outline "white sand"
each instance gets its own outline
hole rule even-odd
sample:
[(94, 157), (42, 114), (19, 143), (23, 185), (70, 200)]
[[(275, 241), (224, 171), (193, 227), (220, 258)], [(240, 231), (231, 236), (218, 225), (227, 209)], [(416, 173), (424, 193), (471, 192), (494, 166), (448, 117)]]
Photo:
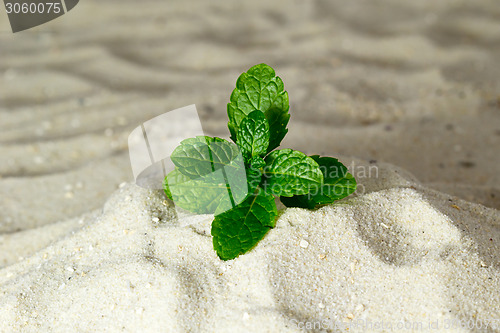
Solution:
[[(102, 214), (77, 228), (60, 224), (58, 234), (73, 230), (63, 239), (39, 250), (32, 256), (0, 271), (0, 331), (108, 331), (287, 332), (300, 331), (297, 325), (321, 322), (324, 328), (335, 323), (366, 325), (429, 325), (429, 320), (443, 327), (448, 321), (473, 319), (479, 322), (500, 318), (500, 215), (498, 211), (430, 190), (401, 176), (401, 170), (383, 165), (377, 178), (364, 181), (365, 194), (313, 211), (298, 209), (283, 209), (276, 226), (253, 251), (227, 263), (219, 260), (212, 248), (210, 233), (211, 215), (174, 218), (173, 210), (159, 191), (151, 192), (129, 184), (115, 192), (106, 204)], [(52, 226), (40, 228), (40, 236), (45, 234)], [(360, 326), (354, 332), (371, 328)]]

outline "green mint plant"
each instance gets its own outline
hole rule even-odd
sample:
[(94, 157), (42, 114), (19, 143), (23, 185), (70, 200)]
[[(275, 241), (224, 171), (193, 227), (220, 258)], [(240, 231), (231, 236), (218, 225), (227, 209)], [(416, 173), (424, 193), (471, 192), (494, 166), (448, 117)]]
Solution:
[(288, 94), (284, 89), (284, 83), (267, 64), (259, 64), (252, 67), (238, 78), (227, 108), (231, 142), (217, 137), (200, 136), (183, 140), (170, 157), (176, 168), (166, 176), (163, 185), (166, 194), (177, 206), (193, 213), (215, 215), (212, 225), (213, 246), (218, 256), (223, 260), (230, 260), (249, 251), (274, 227), (278, 213), (275, 201), (276, 195), (285, 206), (311, 209), (328, 204), (352, 194), (356, 188), (356, 181), (344, 165), (332, 157), (308, 156), (301, 152), (290, 149), (275, 150), (287, 133), (287, 125), (290, 119)]

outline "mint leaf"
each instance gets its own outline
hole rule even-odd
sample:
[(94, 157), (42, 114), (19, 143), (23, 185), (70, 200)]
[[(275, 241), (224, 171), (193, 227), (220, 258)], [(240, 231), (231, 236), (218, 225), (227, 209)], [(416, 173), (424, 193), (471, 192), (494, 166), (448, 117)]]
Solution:
[(196, 178), (211, 173), (228, 165), (233, 161), (241, 157), (239, 149), (235, 144), (220, 138), (214, 138), (206, 136), (197, 136), (199, 137), (183, 140), (181, 143), (173, 152), (171, 156), (171, 160), (181, 173), (191, 178)]
[(213, 237), (213, 246), (218, 256), (223, 260), (229, 260), (247, 252), (253, 248), (265, 235), (269, 230), (275, 226), (275, 220), (277, 216), (277, 211), (273, 196), (260, 191), (258, 195), (250, 195), (239, 205), (215, 217), (212, 226), (211, 233)]
[[(168, 174), (164, 181), (164, 189), (166, 194), (177, 206), (194, 213), (203, 214), (214, 213), (220, 201), (225, 199), (228, 195), (226, 184), (219, 184), (216, 182), (213, 184), (191, 178), (183, 174), (176, 168)], [(228, 197), (225, 201), (229, 201)]]
[(269, 125), (263, 113), (257, 110), (252, 112), (242, 120), (237, 132), (237, 144), (240, 148), (245, 161), (249, 161), (254, 157), (266, 155), (269, 144), (270, 133), (269, 132)]
[(214, 249), (222, 260), (233, 259), (253, 248), (275, 224), (277, 211), (273, 195), (278, 195), (287, 207), (314, 208), (318, 205), (327, 204), (353, 193), (356, 188), (356, 182), (345, 166), (336, 159), (316, 155), (309, 157), (300, 152), (289, 149), (273, 151), (281, 142), (287, 132), (289, 101), (282, 81), (268, 65), (260, 64), (252, 67), (238, 78), (227, 108), (229, 120), (228, 125), (234, 144), (222, 139), (202, 136), (184, 140), (174, 151), (171, 158), (176, 168), (165, 178), (163, 186), (167, 197), (173, 200), (177, 206), (195, 213), (210, 213), (215, 215), (211, 231)]
[(247, 168), (247, 172), (248, 192), (250, 193), (254, 193), (254, 192), (260, 184), (262, 177), (263, 170), (261, 169), (266, 165), (265, 161), (261, 158), (257, 156), (257, 157), (252, 158), (250, 164)]
[[(265, 114), (270, 126), (270, 143), (267, 151), (269, 152), (273, 150), (278, 147), (288, 131), (286, 127), (288, 123), (290, 116), (287, 112), (283, 112), (282, 108), (277, 107), (275, 108), (270, 108)], [(286, 97), (286, 105), (288, 105), (288, 94)]]
[(332, 202), (343, 198), (353, 193), (356, 189), (357, 184), (353, 176), (349, 173), (347, 168), (335, 158), (329, 157), (320, 157), (319, 155), (310, 156), (318, 163), (324, 176), (324, 183), (319, 193), (310, 193), (307, 195), (312, 197), (317, 204), (328, 204)]
[(266, 192), (287, 197), (309, 193), (310, 188), (314, 188), (321, 185), (323, 181), (323, 175), (316, 161), (310, 157), (301, 152), (288, 149), (284, 149), (271, 152), (265, 159), (266, 165), (264, 168), (263, 180), (261, 185)]
[(261, 157), (255, 156), (257, 157), (253, 157), (250, 162), (250, 166), (255, 169), (262, 169), (266, 164), (266, 162)]
[(166, 195), (170, 200), (173, 200), (172, 194), (169, 187), (168, 182), (167, 176), (166, 178), (165, 176), (163, 183), (163, 188)]
[(290, 115), (288, 114), (289, 106), (288, 94), (284, 89), (283, 81), (275, 75), (275, 71), (269, 66), (265, 64), (260, 64), (252, 67), (245, 73), (241, 74), (236, 83), (236, 87), (233, 91), (231, 95), (227, 110), (229, 120), (228, 125), (231, 135), (231, 139), (236, 142), (238, 130), (243, 119), (253, 111), (258, 110), (263, 112), (269, 123), (270, 129), (270, 142), (267, 148), (268, 152), (278, 147), (287, 132), (286, 126), (288, 123)]
[(296, 207), (312, 209), (318, 205), (329, 204), (335, 201), (343, 198), (353, 193), (356, 189), (356, 182), (353, 176), (349, 173), (347, 168), (340, 162), (337, 159), (329, 157), (320, 157), (318, 154), (310, 157), (317, 162), (321, 170), (324, 177), (324, 182), (322, 186), (311, 188), (309, 194), (290, 197), (281, 197), (280, 199), (283, 204), (288, 207)]
[(239, 204), (248, 195), (248, 188), (244, 161), (238, 147), (234, 144), (220, 138), (214, 138), (203, 136), (183, 140), (170, 157), (177, 168), (166, 176), (164, 183), (165, 194), (178, 206), (193, 213), (208, 213), (219, 214)]
[(237, 205), (245, 199), (248, 193), (245, 170), (242, 164), (234, 164), (222, 169), (216, 170), (215, 172), (193, 179), (180, 172), (178, 168), (175, 169), (166, 176), (164, 183), (164, 188), (165, 192), (170, 199), (174, 201), (175, 205), (193, 213), (202, 214), (219, 214), (232, 208)]

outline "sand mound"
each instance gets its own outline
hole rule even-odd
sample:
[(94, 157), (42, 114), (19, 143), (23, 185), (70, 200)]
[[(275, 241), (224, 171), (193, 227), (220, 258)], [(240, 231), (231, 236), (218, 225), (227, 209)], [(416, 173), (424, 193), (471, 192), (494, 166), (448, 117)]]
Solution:
[[(366, 331), (393, 328), (438, 328), (471, 320), (476, 324), (494, 325), (493, 319), (500, 318), (500, 215), (498, 211), (424, 188), (400, 169), (382, 165), (376, 178), (360, 179), (364, 193), (344, 201), (312, 211), (300, 209), (283, 209), (276, 226), (254, 250), (232, 261), (220, 261), (212, 248), (210, 232), (211, 215), (175, 217), (174, 210), (160, 191), (148, 191), (131, 184), (120, 188), (107, 202), (101, 214), (78, 222), (49, 227), (62, 238), (48, 247), (42, 247), (31, 257), (0, 270), (0, 331), (129, 331), (270, 332), (299, 331), (303, 328), (330, 331), (335, 326), (351, 327), (350, 331)], [(38, 231), (43, 235), (45, 226)]]

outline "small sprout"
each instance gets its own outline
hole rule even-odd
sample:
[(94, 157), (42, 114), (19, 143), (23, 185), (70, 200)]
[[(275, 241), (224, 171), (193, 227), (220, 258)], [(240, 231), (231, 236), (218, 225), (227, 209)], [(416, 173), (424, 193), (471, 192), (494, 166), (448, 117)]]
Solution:
[[(166, 195), (179, 207), (196, 214), (215, 214), (211, 231), (215, 251), (222, 260), (230, 260), (251, 250), (275, 225), (278, 214), (274, 198), (277, 195), (285, 206), (311, 209), (328, 204), (352, 194), (356, 188), (356, 181), (344, 165), (332, 157), (308, 156), (301, 152), (290, 149), (275, 150), (288, 132), (287, 125), (290, 119), (288, 94), (284, 89), (284, 83), (267, 64), (258, 64), (240, 76), (231, 95), (227, 110), (229, 120), (228, 125), (232, 142), (219, 138), (203, 136), (183, 140), (170, 157), (176, 168), (166, 176), (163, 185)], [(299, 245), (305, 249), (310, 244), (304, 240)]]

